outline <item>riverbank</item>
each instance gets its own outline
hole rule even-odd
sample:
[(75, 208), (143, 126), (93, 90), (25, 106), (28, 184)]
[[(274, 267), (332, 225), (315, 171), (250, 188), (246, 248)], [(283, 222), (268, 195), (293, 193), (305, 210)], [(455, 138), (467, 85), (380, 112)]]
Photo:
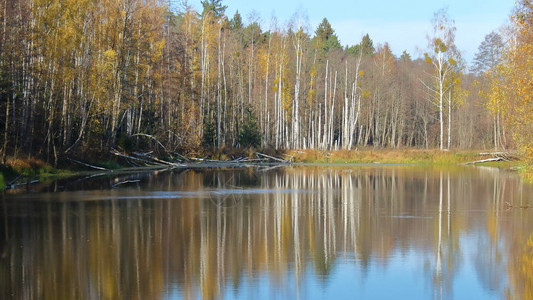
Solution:
[[(494, 156), (491, 152), (470, 150), (462, 151), (443, 151), (434, 149), (430, 150), (412, 149), (377, 149), (352, 150), (323, 151), (313, 150), (294, 150), (288, 152), (296, 162), (313, 163), (390, 163), (413, 164), (460, 164), (483, 160)], [(491, 163), (497, 166), (503, 165), (506, 167), (518, 164), (520, 160), (514, 160), (515, 156), (513, 154), (513, 160), (508, 161), (504, 160)]]
[(529, 163), (516, 152), (496, 152), (484, 150), (463, 150), (443, 151), (436, 149), (414, 149), (410, 148), (400, 149), (382, 149), (366, 148), (368, 149), (356, 150), (319, 151), (317, 150), (296, 150), (288, 151), (287, 156), (292, 157), (293, 161), (300, 163), (368, 164), (408, 164), (431, 165), (454, 165), (469, 164), (479, 166), (493, 167), (506, 170), (517, 171), (529, 182), (533, 182), (533, 165)]
[[(149, 165), (150, 161), (156, 164), (160, 164), (161, 168), (169, 167), (176, 168), (190, 168), (210, 166), (244, 166), (261, 163), (296, 163), (369, 164), (408, 164), (443, 165), (455, 165), (486, 160), (494, 155), (490, 152), (469, 150), (465, 151), (451, 151), (408, 149), (378, 149), (371, 148), (360, 150), (344, 150), (330, 151), (308, 150), (289, 150), (284, 152), (264, 151), (266, 154), (250, 150), (220, 150), (197, 154), (181, 155), (177, 154), (169, 157), (144, 156), (130, 156), (126, 154), (112, 155), (106, 160), (94, 161), (86, 161), (71, 159), (62, 163), (57, 169), (42, 160), (32, 158), (20, 159), (8, 158), (5, 164), (0, 165), (0, 189), (13, 184), (20, 178), (25, 178), (24, 183), (33, 180), (43, 181), (61, 177), (67, 177), (88, 171), (114, 171), (136, 169)], [(533, 177), (527, 174), (524, 162), (514, 156), (509, 160), (483, 162), (475, 165), (495, 167), (504, 169), (521, 170), (529, 178)]]

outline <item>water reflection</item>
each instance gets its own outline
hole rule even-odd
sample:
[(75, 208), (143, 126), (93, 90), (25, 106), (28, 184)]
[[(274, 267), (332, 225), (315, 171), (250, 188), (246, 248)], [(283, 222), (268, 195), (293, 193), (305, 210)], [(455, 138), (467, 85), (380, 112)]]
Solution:
[[(441, 169), (413, 167), (351, 168), (297, 167), (264, 172), (252, 169), (232, 170), (193, 170), (177, 173), (164, 172), (130, 178), (104, 178), (76, 184), (82, 191), (3, 196), (1, 209), (3, 218), (0, 266), (0, 296), (18, 299), (152, 299), (175, 298), (195, 299), (240, 298), (438, 298), (533, 298), (533, 213), (526, 206), (533, 203), (533, 187), (522, 183), (516, 175), (496, 170), (475, 168)], [(130, 183), (112, 186), (127, 179)]]

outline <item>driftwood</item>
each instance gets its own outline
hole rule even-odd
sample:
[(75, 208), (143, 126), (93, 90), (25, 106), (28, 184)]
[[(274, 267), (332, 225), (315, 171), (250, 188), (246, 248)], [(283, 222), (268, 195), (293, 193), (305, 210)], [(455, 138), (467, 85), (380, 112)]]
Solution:
[(32, 184), (37, 183), (40, 181), (38, 180), (29, 180), (25, 182), (17, 183), (16, 182), (20, 179), (24, 177), (28, 177), (25, 175), (20, 175), (5, 185), (4, 190), (7, 190), (14, 189), (20, 186), (23, 186)]
[[(137, 161), (142, 162), (149, 165), (154, 165), (154, 162), (148, 160), (135, 157), (127, 155), (121, 153), (116, 150), (113, 149), (111, 152), (113, 154), (120, 157)], [(160, 165), (162, 164), (158, 164), (156, 165)]]
[(182, 160), (186, 161), (190, 161), (190, 159), (176, 152), (172, 152), (172, 154), (177, 156)]
[(157, 158), (145, 153), (140, 153), (134, 152), (131, 154), (135, 156), (133, 156), (124, 154), (114, 149), (112, 149), (111, 153), (117, 156), (128, 159), (129, 160), (140, 162), (150, 166), (180, 167), (184, 167), (185, 165), (177, 163), (171, 162)]
[(18, 176), (7, 184), (6, 186), (13, 186), (16, 181), (22, 177), (22, 175), (20, 175)]
[(84, 166), (99, 170), (102, 170), (109, 171), (109, 169), (92, 165), (76, 160), (69, 158), (67, 158), (68, 160), (79, 164)]
[(515, 153), (509, 152), (481, 152), (483, 153), (479, 153), (479, 155), (486, 156), (492, 156), (494, 157), (490, 158), (469, 162), (463, 164), (467, 165), (481, 163), (489, 162), (502, 161), (510, 161), (514, 159), (518, 159), (518, 158)]
[(496, 158), (500, 157), (505, 159), (506, 160), (519, 159), (519, 156), (518, 156), (516, 151), (499, 151), (501, 152), (495, 151), (497, 152), (483, 152), (478, 154), (481, 155), (490, 155)]
[(272, 160), (277, 161), (284, 163), (289, 163), (291, 162), (285, 159), (273, 157), (262, 153), (259, 153), (258, 151), (257, 156), (260, 157), (264, 157)]
[(184, 166), (184, 165), (172, 162), (167, 161), (151, 156), (148, 154), (143, 153), (139, 153), (133, 152), (132, 154), (136, 155), (137, 156), (152, 160), (155, 162), (165, 165), (176, 167), (180, 166), (178, 167)]
[(192, 161), (196, 161), (200, 163), (213, 163), (223, 165), (229, 165), (238, 166), (245, 165), (248, 163), (252, 164), (257, 163), (265, 163), (269, 161), (273, 161), (284, 164), (291, 164), (292, 156), (288, 160), (286, 159), (275, 157), (261, 153), (256, 153), (257, 158), (248, 158), (242, 157), (234, 158), (231, 160), (222, 160), (208, 159), (207, 157), (203, 158), (187, 158), (187, 160)]
[(24, 186), (37, 183), (41, 181), (37, 180), (30, 180), (32, 181), (28, 181), (20, 183), (17, 184), (13, 183), (6, 185), (4, 189), (7, 190), (15, 189), (15, 188), (20, 186)]
[(507, 155), (510, 153), (508, 152), (483, 152), (479, 153), (479, 155)]
[(490, 162), (499, 161), (504, 161), (505, 159), (501, 157), (496, 157), (498, 158), (492, 158), (479, 160), (465, 163), (465, 165), (475, 164), (480, 163)]
[(139, 180), (124, 180), (126, 181), (122, 181), (114, 184), (111, 186), (114, 188), (120, 185), (130, 183), (137, 183), (141, 181)]
[(183, 160), (189, 163), (180, 163), (161, 159), (153, 156), (148, 153), (143, 153), (133, 152), (130, 154), (124, 154), (113, 148), (110, 152), (114, 155), (127, 159), (130, 163), (134, 162), (141, 163), (154, 167), (169, 168), (192, 167), (197, 164), (202, 164), (202, 166), (225, 167), (233, 167), (256, 166), (273, 161), (278, 164), (284, 165), (287, 164), (291, 164), (292, 156), (289, 160), (271, 156), (261, 153), (256, 153), (257, 158), (249, 158), (243, 157), (233, 158), (233, 160), (221, 160), (209, 159), (208, 157), (200, 158), (188, 158), (178, 154)]

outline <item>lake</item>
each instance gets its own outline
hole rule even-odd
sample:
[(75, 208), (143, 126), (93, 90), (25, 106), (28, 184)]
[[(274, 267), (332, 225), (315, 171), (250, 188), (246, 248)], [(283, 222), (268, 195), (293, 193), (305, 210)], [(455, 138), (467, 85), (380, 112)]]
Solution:
[(493, 168), (475, 167), (364, 166), (314, 165), (310, 166), (244, 168), (190, 169), (109, 176), (97, 174), (28, 187), (28, 191), (3, 195), (1, 199), (0, 298), (5, 299), (379, 299), (533, 299), (533, 207), (533, 185), (524, 183), (517, 174)]

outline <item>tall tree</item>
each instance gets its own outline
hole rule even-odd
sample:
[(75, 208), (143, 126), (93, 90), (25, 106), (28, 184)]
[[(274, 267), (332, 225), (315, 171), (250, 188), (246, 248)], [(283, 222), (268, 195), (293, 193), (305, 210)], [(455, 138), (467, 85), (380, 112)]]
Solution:
[(204, 15), (207, 13), (212, 13), (214, 17), (218, 19), (224, 15), (226, 8), (227, 10), (227, 5), (223, 5), (221, 0), (203, 0), (201, 2), (203, 9), (202, 15)]
[(474, 58), (473, 65), (471, 70), (476, 73), (482, 73), (495, 68), (503, 59), (504, 48), (504, 44), (501, 35), (493, 31), (490, 34), (486, 35), (484, 41), (480, 45), (476, 54)]
[(317, 28), (315, 32), (315, 36), (313, 37), (312, 42), (315, 48), (319, 50), (322, 56), (329, 52), (330, 50), (335, 49), (342, 49), (340, 43), (336, 34), (328, 20), (324, 18)]
[(358, 44), (351, 47), (347, 48), (347, 52), (352, 55), (357, 56), (358, 56), (360, 52), (364, 56), (372, 56), (375, 52), (375, 50), (373, 42), (369, 35), (370, 34), (365, 34), (362, 38), (361, 42)]
[(513, 18), (516, 31), (516, 42), (510, 45), (506, 56), (507, 64), (505, 73), (506, 81), (502, 84), (506, 87), (503, 107), (506, 119), (513, 131), (514, 138), (518, 146), (525, 155), (528, 161), (530, 167), (533, 167), (533, 60), (531, 59), (533, 56), (533, 2), (530, 0), (521, 0), (517, 5)]
[(479, 92), (480, 96), (485, 99), (485, 104), (493, 116), (493, 141), (495, 150), (505, 146), (503, 141), (504, 133), (502, 118), (502, 98), (504, 94), (502, 89), (499, 84), (503, 79), (503, 73), (504, 69), (502, 64), (504, 59), (504, 44), (501, 35), (495, 32), (492, 32), (486, 36), (484, 40), (480, 45), (474, 59), (474, 64), (471, 70), (479, 75), (479, 79), (477, 83), (480, 87)]
[(436, 12), (432, 21), (433, 25), (433, 35), (430, 39), (430, 46), (431, 51), (424, 54), (426, 62), (433, 66), (433, 74), (429, 74), (432, 80), (432, 85), (425, 85), (432, 93), (436, 105), (438, 109), (438, 118), (440, 127), (439, 144), (440, 149), (444, 151), (444, 113), (446, 96), (455, 83), (455, 81), (451, 79), (457, 67), (457, 62), (458, 52), (455, 46), (455, 29), (454, 21), (449, 19), (447, 10), (443, 9)]
[(243, 25), (242, 18), (238, 10), (237, 10), (234, 15), (232, 19), (229, 22), (229, 28), (232, 30), (239, 30), (243, 28)]

